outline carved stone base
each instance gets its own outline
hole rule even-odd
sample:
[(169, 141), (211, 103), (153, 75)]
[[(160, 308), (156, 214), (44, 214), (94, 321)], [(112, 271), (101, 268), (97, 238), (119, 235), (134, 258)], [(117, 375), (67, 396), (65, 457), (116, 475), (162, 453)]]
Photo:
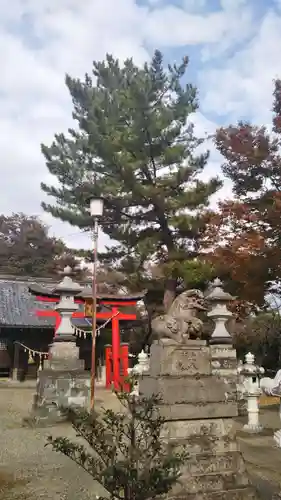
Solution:
[(55, 342), (50, 346), (49, 353), (49, 358), (44, 364), (44, 368), (46, 369), (63, 371), (64, 370), (84, 370), (84, 361), (79, 359), (79, 349), (74, 342)]
[(205, 341), (188, 340), (185, 344), (180, 344), (170, 339), (163, 338), (151, 345), (150, 360), (154, 359), (154, 363), (150, 362), (150, 369), (149, 373), (153, 376), (172, 375), (181, 375), (183, 376), (187, 374), (190, 376), (198, 374), (205, 375), (211, 375), (211, 366), (210, 351)]
[(180, 376), (174, 377), (165, 376), (153, 377), (149, 375), (143, 375), (140, 381), (139, 392), (149, 396), (160, 393), (162, 401), (159, 407), (161, 415), (169, 420), (176, 420), (219, 417), (232, 417), (237, 416), (237, 405), (235, 399), (236, 390), (235, 386), (222, 379), (215, 377), (206, 377), (198, 375), (197, 377)]
[(181, 498), (193, 500), (227, 499), (232, 500), (257, 500), (256, 493), (249, 483), (245, 468), (244, 461), (239, 451), (233, 432), (233, 422), (231, 418), (216, 418), (187, 421), (166, 422), (163, 433), (163, 438), (176, 447), (182, 443), (186, 445), (190, 453), (190, 457), (182, 469), (182, 475), (179, 482), (172, 490), (169, 495), (169, 499)]
[(236, 350), (230, 345), (212, 345), (210, 348), (211, 354), (212, 374), (219, 375), (223, 377), (232, 378), (238, 379), (237, 368), (237, 361)]
[(49, 350), (49, 359), (57, 359), (66, 358), (70, 360), (71, 359), (79, 359), (79, 346), (78, 348), (75, 342), (54, 342), (50, 345)]
[(52, 369), (43, 369), (39, 374), (36, 393), (34, 397), (33, 405), (31, 415), (25, 420), (37, 425), (51, 425), (65, 420), (65, 416), (61, 409), (73, 406), (87, 408), (89, 403), (89, 395), (90, 381), (89, 374), (84, 371), (56, 371)]
[(258, 433), (262, 431), (263, 430), (263, 426), (260, 424), (246, 424), (243, 426), (243, 430), (246, 432), (253, 433)]
[[(234, 424), (233, 417), (237, 417), (236, 382), (235, 376), (230, 380), (226, 377), (212, 375), (211, 358), (211, 350), (204, 344), (195, 344), (177, 345), (161, 340), (151, 347), (150, 373), (140, 378), (139, 389), (141, 394), (148, 396), (156, 392), (162, 396), (162, 401), (159, 407), (160, 413), (166, 420), (163, 431), (163, 440), (176, 448), (185, 444), (191, 455), (189, 461), (183, 466), (181, 479), (168, 495), (168, 499), (201, 500), (257, 500), (257, 495), (249, 483), (243, 459), (238, 449), (234, 433)], [(228, 359), (234, 360), (233, 351)]]
[(50, 349), (50, 357), (44, 364), (44, 368), (39, 374), (36, 391), (33, 404), (32, 412), (29, 418), (25, 420), (38, 425), (50, 425), (65, 420), (65, 415), (60, 409), (74, 406), (87, 408), (89, 403), (90, 381), (89, 373), (84, 371), (84, 361), (79, 359), (79, 350), (73, 342), (54, 342)]

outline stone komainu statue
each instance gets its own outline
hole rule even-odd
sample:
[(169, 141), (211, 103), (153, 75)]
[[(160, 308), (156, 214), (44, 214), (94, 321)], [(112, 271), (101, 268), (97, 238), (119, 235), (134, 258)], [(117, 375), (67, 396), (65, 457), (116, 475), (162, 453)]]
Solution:
[(196, 339), (201, 338), (203, 323), (196, 315), (198, 311), (206, 310), (204, 303), (204, 295), (200, 290), (192, 289), (181, 293), (174, 301), (166, 314), (156, 317), (152, 321), (152, 331), (157, 334), (159, 338), (171, 338), (179, 343), (183, 343), (190, 338)]

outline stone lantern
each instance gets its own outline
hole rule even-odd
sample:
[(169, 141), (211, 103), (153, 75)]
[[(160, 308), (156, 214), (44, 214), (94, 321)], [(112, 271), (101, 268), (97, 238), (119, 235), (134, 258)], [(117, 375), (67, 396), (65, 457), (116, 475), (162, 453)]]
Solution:
[(43, 421), (45, 426), (46, 422), (54, 423), (65, 419), (65, 413), (61, 410), (70, 406), (83, 407), (87, 407), (89, 400), (89, 391), (90, 383), (89, 374), (84, 371), (84, 361), (79, 359), (79, 349), (76, 345), (76, 339), (71, 321), (72, 314), (79, 308), (75, 302), (75, 297), (82, 289), (79, 284), (74, 282), (70, 276), (71, 272), (71, 268), (67, 267), (64, 271), (64, 275), (63, 280), (54, 288), (53, 293), (60, 296), (60, 300), (56, 307), (61, 316), (61, 322), (56, 332), (53, 342), (50, 346), (48, 359), (44, 364), (44, 368), (38, 374), (38, 380), (36, 392), (34, 399), (32, 421), (39, 423)]
[(210, 344), (232, 344), (232, 338), (225, 325), (232, 316), (232, 314), (227, 308), (227, 304), (235, 299), (231, 295), (223, 290), (223, 285), (221, 281), (217, 277), (214, 281), (212, 285), (212, 291), (207, 295), (206, 299), (211, 305), (211, 310), (208, 314), (208, 317), (212, 319), (215, 323), (215, 327), (210, 339)]
[(148, 354), (143, 351), (145, 350), (142, 350), (138, 355), (138, 362), (134, 367), (132, 370), (133, 373), (141, 375), (141, 374), (146, 372), (149, 371), (150, 366)]
[(212, 365), (212, 374), (225, 377), (229, 380), (232, 380), (236, 391), (236, 385), (238, 381), (237, 368), (237, 360), (236, 351), (233, 347), (232, 342), (232, 338), (227, 328), (227, 323), (232, 316), (232, 313), (227, 308), (228, 303), (235, 299), (228, 293), (224, 291), (222, 282), (217, 277), (211, 285), (211, 292), (206, 297), (206, 301), (210, 303), (211, 309), (207, 316), (215, 322), (214, 330), (209, 341), (211, 349)]
[(245, 357), (245, 363), (239, 367), (239, 371), (244, 377), (244, 385), (245, 393), (247, 400), (247, 404), (248, 422), (244, 425), (243, 429), (248, 432), (257, 433), (262, 430), (262, 426), (259, 421), (259, 397), (262, 392), (260, 388), (260, 378), (263, 373), (264, 375), (264, 369), (261, 367), (255, 364), (255, 356), (249, 352)]
[(50, 367), (54, 365), (57, 367), (60, 362), (63, 366), (67, 365), (69, 368), (73, 368), (77, 367), (82, 368), (81, 362), (79, 362), (79, 349), (76, 345), (76, 338), (74, 334), (74, 329), (71, 321), (72, 315), (79, 307), (75, 302), (75, 297), (83, 289), (80, 285), (72, 280), (71, 275), (71, 269), (68, 265), (64, 270), (64, 276), (62, 281), (57, 285), (53, 291), (55, 294), (60, 296), (60, 300), (55, 309), (60, 313), (61, 321), (49, 351)]
[(139, 396), (139, 378), (144, 374), (148, 372), (149, 372), (150, 366), (150, 362), (148, 354), (143, 350), (137, 356), (138, 361), (136, 365), (128, 370), (129, 375), (133, 375), (135, 378), (135, 382), (133, 390), (131, 393), (132, 395)]

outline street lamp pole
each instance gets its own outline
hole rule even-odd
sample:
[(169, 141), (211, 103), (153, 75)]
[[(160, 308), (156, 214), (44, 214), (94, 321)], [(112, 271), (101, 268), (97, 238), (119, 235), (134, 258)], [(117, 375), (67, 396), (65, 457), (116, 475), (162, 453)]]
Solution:
[(95, 361), (96, 353), (96, 335), (97, 319), (96, 315), (97, 311), (97, 276), (98, 254), (98, 218), (102, 216), (103, 212), (103, 199), (91, 199), (90, 206), (90, 212), (94, 220), (93, 245), (93, 266), (92, 289), (92, 342), (91, 365), (91, 382), (90, 387), (91, 391), (90, 398), (90, 406), (91, 412), (94, 408), (95, 394), (95, 377), (96, 365)]

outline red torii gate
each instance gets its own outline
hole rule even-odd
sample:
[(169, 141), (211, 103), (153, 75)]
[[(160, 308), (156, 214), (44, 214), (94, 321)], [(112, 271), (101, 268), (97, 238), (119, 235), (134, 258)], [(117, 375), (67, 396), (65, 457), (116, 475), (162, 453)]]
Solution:
[[(97, 305), (104, 306), (109, 309), (108, 312), (97, 312), (97, 320), (111, 320), (112, 330), (112, 353), (113, 375), (113, 382), (114, 388), (118, 390), (120, 387), (120, 338), (120, 321), (133, 321), (137, 319), (136, 313), (125, 313), (119, 309), (125, 306), (136, 307), (137, 302), (145, 297), (145, 293), (127, 296), (100, 294), (97, 297)], [(91, 322), (92, 318), (92, 293), (90, 289), (84, 290), (75, 297), (75, 303), (84, 306), (84, 311), (73, 312), (72, 318), (83, 318), (87, 317)], [(60, 299), (58, 295), (53, 293), (52, 290), (34, 284), (29, 286), (29, 292), (36, 297), (36, 300), (40, 302), (50, 302), (54, 304), (58, 303)], [(53, 317), (56, 319), (55, 326), (55, 335), (61, 321), (60, 313), (53, 309), (51, 310), (36, 310), (37, 315), (43, 317)]]

